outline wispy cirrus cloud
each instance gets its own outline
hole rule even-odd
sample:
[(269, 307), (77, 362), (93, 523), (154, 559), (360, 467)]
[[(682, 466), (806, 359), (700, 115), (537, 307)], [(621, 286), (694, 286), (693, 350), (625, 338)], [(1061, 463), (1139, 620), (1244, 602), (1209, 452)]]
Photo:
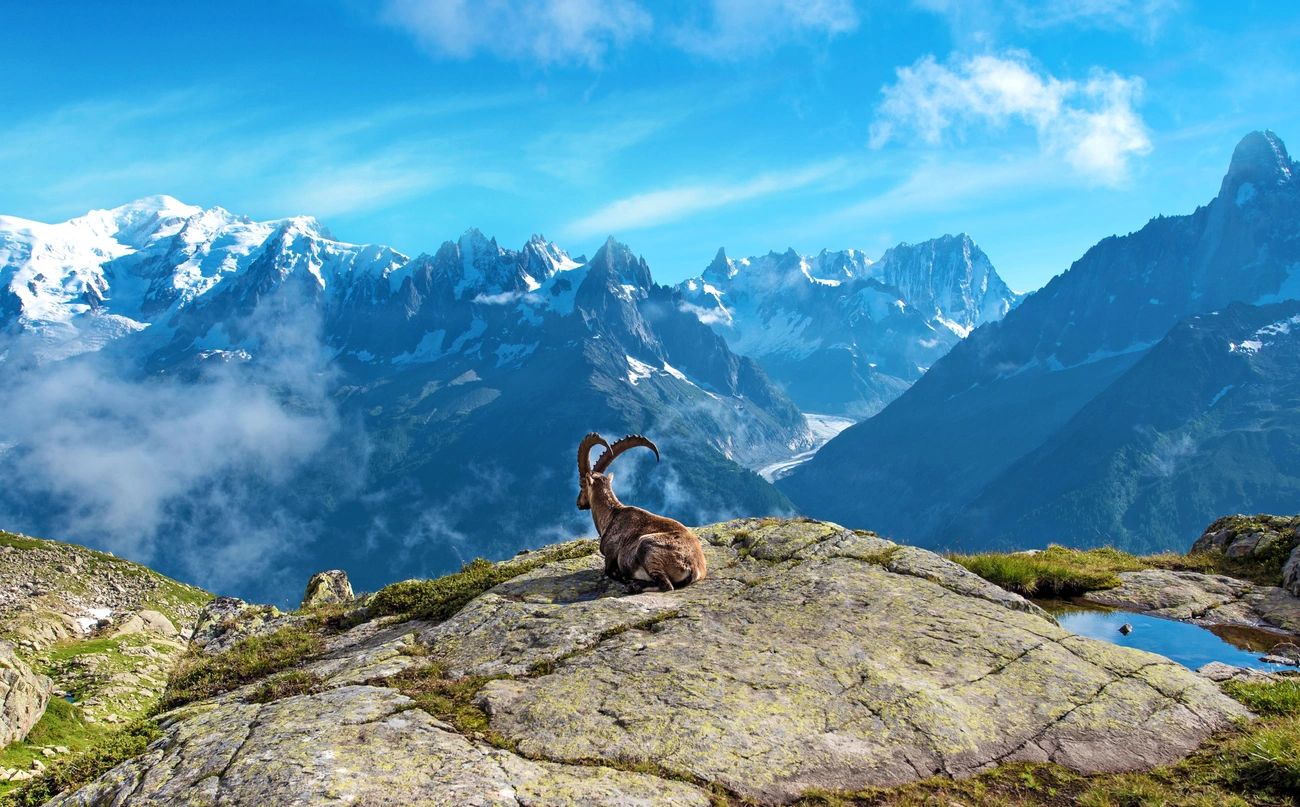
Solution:
[(955, 39), (967, 45), (973, 41), (987, 44), (995, 40), (1007, 29), (1018, 31), (1033, 31), (1069, 27), (1084, 29), (1126, 32), (1144, 41), (1152, 41), (1184, 4), (1179, 0), (914, 0), (915, 7), (940, 15), (946, 19)]
[(701, 8), (700, 19), (671, 27), (669, 36), (673, 43), (691, 53), (718, 59), (734, 59), (763, 52), (781, 44), (802, 40), (821, 41), (852, 32), (858, 28), (860, 19), (852, 0), (712, 0)]
[(165, 93), (156, 97), (104, 98), (76, 102), (0, 125), (0, 167), (22, 204), (11, 212), (46, 219), (60, 218), (162, 191), (261, 215), (277, 216), (301, 213), (328, 216), (382, 209), (424, 193), (455, 184), (494, 183), (466, 156), (476, 149), (472, 130), (452, 133), (437, 125), (442, 119), (518, 103), (515, 95), (441, 99), (330, 114), (318, 119), (285, 118), (278, 110), (247, 103), (238, 93), (210, 88)]
[(830, 179), (845, 166), (843, 160), (833, 160), (803, 167), (795, 170), (767, 173), (748, 180), (733, 183), (715, 182), (688, 184), (628, 196), (617, 200), (571, 223), (565, 230), (572, 236), (583, 237), (616, 233), (645, 228), (678, 220), (690, 215), (781, 193), (796, 191)]
[(412, 34), (420, 44), (437, 56), (466, 59), (483, 52), (506, 60), (535, 62), (544, 65), (580, 64), (590, 67), (599, 66), (608, 50), (651, 30), (654, 21), (648, 10), (632, 0), (443, 0), (387, 0), (381, 19)]
[(1134, 107), (1143, 93), (1143, 80), (1095, 68), (1085, 80), (1062, 79), (1037, 69), (1023, 52), (1011, 52), (955, 58), (943, 65), (929, 56), (896, 71), (897, 82), (884, 88), (871, 130), (871, 145), (877, 148), (913, 135), (926, 145), (939, 145), (949, 138), (963, 139), (978, 129), (1002, 129), (1015, 123), (1034, 129), (1043, 154), (1061, 158), (1085, 182), (1116, 186), (1127, 178), (1131, 159), (1149, 153), (1152, 147), (1146, 126)]
[(645, 0), (385, 0), (380, 17), (383, 22), (407, 32), (435, 57), (465, 60), (483, 54), (504, 60), (553, 67), (601, 68), (609, 53), (622, 47), (664, 45), (710, 59), (730, 61), (765, 52), (789, 42), (818, 42), (854, 31), (860, 22), (853, 0), (696, 0), (671, 7)]

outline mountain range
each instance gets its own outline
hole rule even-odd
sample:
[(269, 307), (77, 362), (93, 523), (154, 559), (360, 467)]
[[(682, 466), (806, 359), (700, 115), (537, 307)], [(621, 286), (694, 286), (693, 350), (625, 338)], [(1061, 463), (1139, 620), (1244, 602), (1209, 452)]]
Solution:
[[(653, 433), (666, 448), (663, 467), (648, 475), (629, 457), (621, 484), (630, 498), (694, 521), (715, 514), (786, 511), (789, 502), (748, 468), (808, 448), (813, 440), (800, 412), (752, 361), (730, 352), (724, 341), (681, 306), (677, 291), (653, 283), (647, 264), (611, 238), (590, 260), (576, 260), (538, 236), (516, 252), (473, 230), (430, 255), (409, 258), (389, 248), (343, 244), (310, 217), (264, 222), (155, 197), (54, 225), (0, 218), (0, 371), (8, 420), (0, 430), (0, 463), (11, 481), (0, 502), (7, 524), (36, 533), (66, 530), (87, 541), (126, 548), (195, 579), (244, 578), (235, 590), (262, 595), (272, 581), (246, 582), (250, 572), (300, 577), (306, 568), (342, 564), (369, 586), (417, 571), (443, 571), (475, 555), (502, 555), (586, 527), (572, 504), (575, 445), (588, 430)], [(229, 569), (187, 569), (187, 557), (196, 544), (227, 546)]]
[(1300, 170), (1276, 134), (1254, 131), (1237, 145), (1216, 197), (1189, 215), (1157, 218), (1135, 233), (1103, 239), (1065, 272), (1031, 295), (1000, 321), (979, 327), (879, 414), (841, 433), (779, 485), (808, 514), (873, 528), (930, 546), (964, 548), (1111, 544), (1138, 551), (1186, 547), (1209, 517), (1218, 512), (1294, 511), (1300, 487), (1300, 410), (1296, 396), (1295, 298), (1300, 296)]
[[(1295, 373), (1295, 298), (1300, 295), (1300, 191), (1295, 164), (1272, 132), (1243, 138), (1215, 199), (1190, 215), (1158, 218), (1136, 233), (1105, 239), (1044, 288), (1025, 297), (1009, 289), (971, 238), (963, 234), (895, 247), (874, 262), (857, 250), (731, 258), (722, 249), (699, 276), (673, 286), (658, 285), (645, 261), (612, 237), (588, 260), (536, 235), (516, 251), (475, 230), (415, 258), (383, 246), (346, 244), (307, 216), (264, 222), (159, 196), (53, 224), (0, 216), (0, 472), (0, 517), (9, 528), (64, 536), (118, 550), (209, 586), (263, 600), (321, 566), (344, 566), (363, 589), (406, 575), (440, 573), (476, 555), (499, 557), (591, 528), (574, 507), (574, 445), (586, 431), (652, 434), (664, 450), (661, 466), (640, 455), (620, 461), (618, 490), (627, 500), (690, 522), (798, 511), (933, 546), (971, 548), (1110, 543), (1141, 550), (1184, 546), (1221, 511), (1293, 511), (1300, 478)], [(815, 452), (848, 419), (864, 419)]]
[[(875, 411), (974, 325), (1006, 311), (1015, 301), (981, 252), (964, 236), (896, 248), (875, 264), (853, 251), (820, 254), (810, 274), (794, 252), (743, 262), (743, 271), (709, 267), (707, 300), (700, 283), (658, 286), (645, 261), (611, 238), (588, 261), (537, 235), (514, 251), (475, 230), (413, 259), (389, 247), (344, 243), (309, 216), (264, 222), (158, 195), (54, 224), (0, 216), (0, 401), (9, 416), (0, 428), (0, 467), (12, 482), (0, 495), (6, 526), (113, 547), (191, 579), (259, 598), (320, 566), (344, 566), (369, 588), (402, 575), (443, 572), (476, 555), (498, 556), (589, 528), (587, 518), (572, 507), (574, 446), (584, 432), (651, 433), (665, 450), (662, 468), (632, 456), (622, 462), (620, 491), (627, 499), (693, 523), (727, 516), (790, 512), (790, 502), (752, 469), (796, 463), (833, 433), (835, 419), (805, 420), (801, 407), (853, 414)], [(842, 364), (850, 373), (830, 396), (810, 396), (819, 375)], [(760, 337), (774, 315), (792, 323), (785, 346)], [(758, 298), (774, 284), (789, 290), (779, 311)], [(217, 563), (191, 569), (199, 547), (220, 547)]]
[(861, 418), (873, 415), (909, 387), (935, 362), (979, 325), (1001, 319), (1022, 297), (1011, 291), (970, 236), (964, 234), (891, 248), (875, 263), (858, 250), (824, 251), (810, 257), (790, 251), (734, 260), (721, 249), (699, 277), (686, 280), (677, 287), (699, 317), (727, 340), (732, 349), (757, 361), (803, 411)]

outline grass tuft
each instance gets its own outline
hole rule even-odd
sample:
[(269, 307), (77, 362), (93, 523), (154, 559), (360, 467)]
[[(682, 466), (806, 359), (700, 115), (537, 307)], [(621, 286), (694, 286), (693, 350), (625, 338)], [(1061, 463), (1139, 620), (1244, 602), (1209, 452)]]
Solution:
[(473, 560), (458, 572), (431, 580), (408, 580), (392, 584), (377, 592), (368, 604), (372, 616), (399, 615), (404, 617), (442, 621), (454, 615), (472, 599), (499, 584), (553, 562), (586, 556), (595, 553), (598, 547), (594, 541), (577, 541), (538, 551), (504, 562), (495, 564), (481, 558)]
[(161, 708), (168, 709), (229, 691), (256, 680), (295, 666), (323, 650), (323, 641), (319, 635), (297, 626), (287, 626), (273, 633), (241, 639), (224, 653), (208, 654), (192, 649), (179, 660), (169, 680), (162, 699)]
[(950, 559), (990, 582), (1026, 597), (1051, 598), (1067, 598), (1091, 591), (1112, 588), (1120, 584), (1118, 572), (1149, 568), (1140, 558), (1109, 547), (1086, 550), (1071, 549), (1055, 545), (1034, 554), (985, 553), (970, 555), (949, 555)]
[(313, 673), (301, 670), (292, 670), (264, 679), (245, 699), (251, 703), (267, 703), (298, 695), (313, 694), (322, 691), (324, 681)]

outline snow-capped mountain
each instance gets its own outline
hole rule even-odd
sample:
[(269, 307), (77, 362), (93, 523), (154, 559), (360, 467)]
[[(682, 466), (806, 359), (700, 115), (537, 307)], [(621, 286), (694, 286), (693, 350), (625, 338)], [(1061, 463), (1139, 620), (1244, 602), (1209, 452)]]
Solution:
[(936, 361), (980, 324), (1000, 320), (1021, 298), (1007, 287), (982, 251), (964, 234), (893, 247), (874, 263), (857, 249), (802, 256), (793, 251), (732, 260), (722, 248), (700, 276), (678, 286), (694, 313), (728, 341), (736, 352), (756, 359), (804, 410), (860, 417), (873, 415), (919, 378)]
[[(1268, 394), (1235, 388), (1215, 403), (1214, 390), (1291, 365), (1287, 360), (1253, 362), (1251, 368), (1217, 355), (1228, 343), (1257, 341), (1238, 332), (1263, 327), (1286, 312), (1241, 310), (1300, 298), (1300, 169), (1273, 132), (1253, 132), (1237, 145), (1216, 198), (1189, 215), (1155, 218), (1135, 233), (1107, 238), (997, 323), (977, 330), (939, 361), (920, 381), (878, 415), (843, 432), (779, 485), (808, 514), (880, 529), (901, 538), (946, 547), (1020, 543), (1113, 544), (1141, 549), (1185, 547), (1216, 513), (1294, 509), (1300, 474), (1294, 463), (1300, 409), (1268, 403)], [(1229, 398), (1247, 401), (1238, 424), (1220, 417)], [(1218, 348), (1185, 332), (1220, 332)], [(1173, 496), (1169, 477), (1177, 476), (1184, 495)], [(1295, 349), (1295, 341), (1278, 339), (1277, 351)], [(1167, 463), (1170, 446), (1184, 452)]]
[[(664, 451), (663, 464), (651, 471), (636, 457), (624, 463), (620, 494), (690, 521), (737, 513), (782, 511), (789, 504), (751, 469), (809, 447), (813, 439), (799, 411), (750, 359), (740, 357), (687, 310), (678, 291), (654, 284), (648, 265), (612, 238), (588, 262), (537, 235), (515, 251), (473, 229), (431, 253), (410, 258), (386, 247), (344, 244), (309, 217), (256, 223), (218, 208), (200, 209), (166, 197), (153, 197), (55, 224), (0, 218), (0, 384), (8, 417), (0, 429), (0, 465), (13, 483), (0, 496), (0, 513), (11, 527), (77, 538), (111, 548), (116, 530), (171, 535), (202, 526), (216, 542), (231, 521), (292, 525), (283, 567), (297, 574), (348, 563), (365, 586), (420, 572), (446, 570), (473, 555), (501, 555), (590, 525), (574, 507), (574, 447), (586, 431), (651, 434)], [(196, 458), (155, 486), (171, 493), (135, 511), (151, 524), (95, 516), (123, 500), (122, 475), (133, 468), (143, 473), (189, 452)], [(208, 570), (184, 569), (183, 541), (155, 541), (156, 563), (192, 576)], [(84, 408), (84, 417), (46, 421), (37, 399)], [(103, 391), (104, 402), (85, 402), (90, 387)], [(295, 437), (268, 455), (281, 432)], [(78, 457), (78, 473), (65, 473), (70, 455)]]
[(108, 210), (98, 210), (59, 224), (46, 224), (0, 215), (0, 320), (36, 361), (54, 360), (98, 349), (118, 338), (151, 328), (151, 341), (164, 339), (183, 324), (188, 311), (217, 299), (283, 284), (295, 276), (337, 296), (346, 295), (353, 287), (373, 284), (407, 262), (406, 257), (388, 248), (359, 246), (333, 241), (314, 219), (304, 217), (258, 223), (217, 208), (205, 210), (166, 196), (154, 196)]

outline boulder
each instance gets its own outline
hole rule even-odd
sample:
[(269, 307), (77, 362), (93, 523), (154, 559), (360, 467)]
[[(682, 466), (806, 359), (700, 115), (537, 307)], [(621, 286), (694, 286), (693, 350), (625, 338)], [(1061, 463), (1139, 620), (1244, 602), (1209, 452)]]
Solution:
[(111, 636), (115, 637), (130, 634), (147, 633), (166, 638), (174, 638), (178, 637), (178, 631), (169, 618), (157, 611), (146, 609), (128, 615), (113, 629)]
[(228, 597), (218, 597), (207, 604), (200, 613), (193, 629), (191, 644), (208, 653), (223, 652), (242, 639), (247, 637), (272, 633), (287, 625), (302, 623), (305, 618), (291, 614), (285, 614), (273, 605), (250, 604), (238, 598)]
[(1294, 596), (1300, 596), (1300, 516), (1277, 516), (1261, 514), (1252, 516), (1238, 515), (1226, 516), (1215, 521), (1192, 546), (1190, 553), (1218, 552), (1231, 559), (1259, 561), (1279, 569), (1281, 587)]
[(24, 739), (43, 714), (53, 688), (50, 679), (33, 671), (23, 660), (16, 655), (10, 645), (0, 642), (0, 748)]
[(346, 573), (341, 570), (329, 570), (316, 573), (309, 581), (301, 604), (301, 608), (330, 604), (335, 604), (351, 602), (355, 597)]
[[(368, 804), (709, 804), (710, 789), (746, 803), (782, 804), (808, 793), (894, 785), (938, 775), (965, 777), (1007, 761), (1053, 761), (1083, 772), (1132, 770), (1170, 763), (1248, 712), (1209, 680), (1163, 657), (1075, 636), (1039, 609), (934, 554), (821, 522), (749, 519), (699, 529), (710, 564), (709, 577), (676, 592), (632, 594), (604, 576), (598, 554), (545, 563), (481, 594), (444, 622), (378, 620), (327, 638), (326, 652), (300, 669), (315, 682), (314, 691), (264, 703), (250, 702), (254, 685), (161, 716), (165, 736), (145, 753), (52, 804), (309, 804), (338, 800)], [(424, 675), (458, 679), (486, 717), (488, 731), (458, 730), (416, 707), (402, 682)]]

